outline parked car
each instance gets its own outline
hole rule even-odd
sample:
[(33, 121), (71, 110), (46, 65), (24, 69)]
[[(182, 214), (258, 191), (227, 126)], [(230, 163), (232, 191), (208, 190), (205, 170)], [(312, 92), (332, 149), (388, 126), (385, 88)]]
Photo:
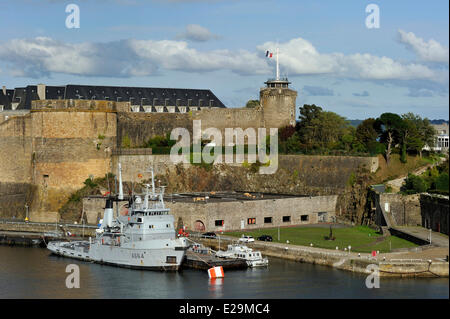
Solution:
[(239, 242), (244, 242), (246, 243), (253, 242), (256, 240), (251, 236), (241, 236), (243, 237), (239, 238)]
[(257, 240), (263, 241), (267, 241), (272, 242), (273, 239), (272, 236), (268, 235), (262, 235), (256, 239), (259, 239)]
[(204, 233), (200, 236), (203, 238), (215, 238), (218, 236), (213, 232), (206, 232), (208, 233)]

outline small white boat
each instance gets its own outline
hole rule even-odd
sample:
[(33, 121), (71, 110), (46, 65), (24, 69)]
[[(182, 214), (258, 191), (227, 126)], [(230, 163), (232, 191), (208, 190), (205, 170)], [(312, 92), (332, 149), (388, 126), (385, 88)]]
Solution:
[(263, 267), (268, 266), (268, 259), (262, 257), (261, 252), (257, 251), (253, 251), (253, 249), (241, 244), (229, 244), (227, 251), (220, 251), (216, 252), (216, 257), (225, 258), (231, 258), (242, 259), (246, 261), (249, 267)]

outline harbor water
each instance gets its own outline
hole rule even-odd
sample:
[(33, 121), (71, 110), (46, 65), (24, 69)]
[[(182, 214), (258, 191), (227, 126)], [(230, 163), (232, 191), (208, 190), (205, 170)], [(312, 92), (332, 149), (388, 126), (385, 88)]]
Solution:
[[(371, 299), (394, 298), (408, 299), (415, 298), (449, 298), (449, 278), (380, 278), (380, 288), (368, 289), (365, 284), (366, 276), (322, 266), (301, 263), (273, 258), (269, 258), (269, 267), (243, 270), (227, 271), (222, 279), (210, 280), (206, 271), (187, 269), (177, 272), (159, 272), (127, 269), (90, 263), (51, 255), (47, 249), (39, 248), (0, 246), (0, 298), (102, 298), (201, 299), (219, 298), (258, 299), (266, 298), (273, 299), (336, 298), (367, 298)], [(80, 288), (66, 288), (66, 279), (70, 274), (65, 271), (68, 264), (78, 264), (80, 271)]]

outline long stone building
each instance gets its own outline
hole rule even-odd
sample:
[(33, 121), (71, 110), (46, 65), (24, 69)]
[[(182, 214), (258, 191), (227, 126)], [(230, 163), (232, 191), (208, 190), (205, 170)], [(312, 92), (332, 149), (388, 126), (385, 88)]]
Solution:
[[(332, 222), (336, 221), (336, 207), (338, 195), (318, 196), (310, 196), (239, 192), (211, 192), (207, 193), (172, 194), (165, 196), (165, 203), (175, 218), (176, 228), (184, 226), (189, 230), (204, 232), (211, 231), (215, 232), (237, 230), (248, 230), (260, 228), (285, 227), (291, 226)], [(97, 224), (103, 216), (105, 198), (101, 196), (88, 196), (83, 199), (83, 213), (88, 224)], [(117, 214), (125, 215), (128, 202), (120, 202), (117, 208)]]

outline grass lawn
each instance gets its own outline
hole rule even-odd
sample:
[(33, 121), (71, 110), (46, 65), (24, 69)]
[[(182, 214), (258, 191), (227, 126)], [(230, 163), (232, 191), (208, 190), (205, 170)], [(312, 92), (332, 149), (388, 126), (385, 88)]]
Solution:
[(383, 240), (383, 236), (379, 234), (374, 230), (366, 226), (360, 226), (344, 228), (333, 228), (334, 241), (327, 241), (324, 237), (329, 235), (329, 228), (305, 227), (298, 227), (280, 228), (280, 241), (278, 241), (278, 228), (269, 228), (243, 232), (227, 232), (226, 235), (240, 237), (244, 234), (252, 236), (256, 238), (264, 234), (272, 236), (274, 242), (280, 242), (285, 243), (288, 239), (290, 244), (308, 246), (312, 243), (314, 247), (333, 249), (337, 247), (341, 250), (350, 245), (352, 247), (351, 251), (356, 252), (362, 252), (369, 253), (374, 250), (382, 252), (390, 252), (390, 249), (405, 248), (409, 248), (416, 247), (416, 244), (394, 236), (390, 236)]

